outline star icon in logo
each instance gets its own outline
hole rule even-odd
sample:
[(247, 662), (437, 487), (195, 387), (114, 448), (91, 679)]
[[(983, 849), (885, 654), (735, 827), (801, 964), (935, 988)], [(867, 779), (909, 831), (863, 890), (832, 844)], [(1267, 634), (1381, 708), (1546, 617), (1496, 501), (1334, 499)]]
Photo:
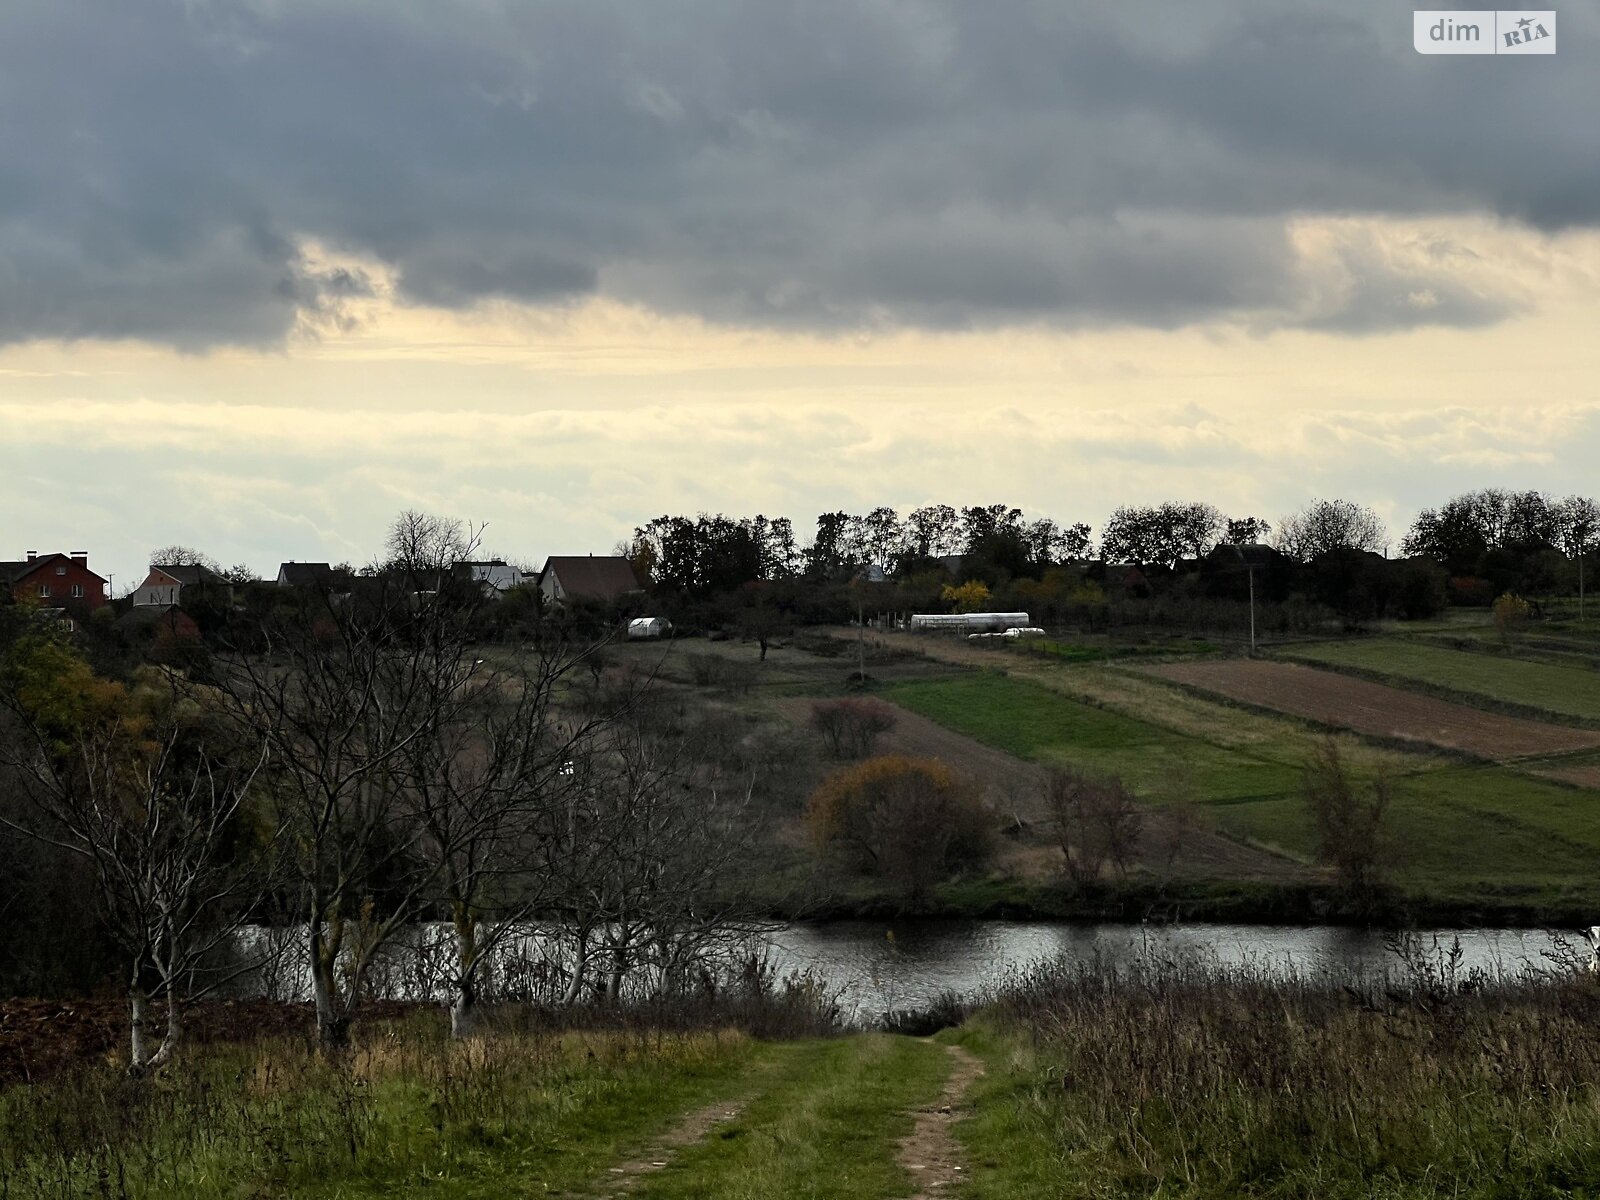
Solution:
[(1529, 18), (1525, 17), (1520, 19), (1517, 23), (1524, 31), (1534, 22)]

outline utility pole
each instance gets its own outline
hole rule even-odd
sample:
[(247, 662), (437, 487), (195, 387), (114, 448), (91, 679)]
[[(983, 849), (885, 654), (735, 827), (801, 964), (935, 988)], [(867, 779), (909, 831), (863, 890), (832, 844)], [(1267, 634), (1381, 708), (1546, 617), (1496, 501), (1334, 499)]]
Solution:
[[(1254, 583), (1255, 563), (1245, 555), (1244, 547), (1235, 542), (1232, 547), (1247, 571), (1249, 592), (1250, 653), (1253, 658), (1257, 649)], [(1251, 548), (1258, 548), (1258, 544), (1252, 544)]]
[(1250, 632), (1250, 648), (1251, 656), (1254, 657), (1256, 650), (1256, 631), (1254, 585), (1254, 565), (1247, 565), (1247, 571), (1249, 590)]
[(858, 683), (864, 687), (866, 677), (864, 666), (864, 600), (859, 588), (857, 593), (858, 605)]

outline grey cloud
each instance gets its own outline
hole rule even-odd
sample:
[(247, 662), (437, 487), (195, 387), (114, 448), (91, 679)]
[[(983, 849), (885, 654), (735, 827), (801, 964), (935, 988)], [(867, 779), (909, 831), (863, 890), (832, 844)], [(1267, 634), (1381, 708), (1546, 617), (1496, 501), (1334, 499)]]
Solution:
[(1561, 12), (1562, 53), (1542, 61), (1424, 58), (1410, 50), (1410, 12), (1385, 1), (1238, 0), (1206, 6), (1145, 2), (1089, 10), (1057, 3), (857, 0), (732, 6), (708, 1), (421, 2), (13, 0), (0, 39), (0, 338), (138, 336), (189, 347), (279, 340), (304, 317), (339, 319), (342, 283), (306, 279), (298, 255), (306, 238), (387, 263), (408, 301), (463, 307), (492, 296), (546, 304), (597, 293), (722, 321), (835, 329), (867, 324), (960, 327), (1023, 322), (1177, 324), (1233, 315), (1360, 334), (1425, 322), (1475, 325), (1516, 310), (1521, 300), (1460, 283), (1455, 264), (1388, 263), (1330, 308), (1284, 234), (1287, 220), (1301, 214), (1491, 212), (1552, 229), (1600, 223), (1599, 15), (1575, 8)]
[(406, 255), (400, 259), (400, 283), (407, 293), (419, 301), (449, 307), (468, 305), (486, 297), (502, 297), (531, 302), (548, 302), (594, 292), (598, 275), (593, 265), (534, 250), (521, 250), (491, 259), (480, 257), (481, 249), (470, 245), (431, 246), (419, 253)]

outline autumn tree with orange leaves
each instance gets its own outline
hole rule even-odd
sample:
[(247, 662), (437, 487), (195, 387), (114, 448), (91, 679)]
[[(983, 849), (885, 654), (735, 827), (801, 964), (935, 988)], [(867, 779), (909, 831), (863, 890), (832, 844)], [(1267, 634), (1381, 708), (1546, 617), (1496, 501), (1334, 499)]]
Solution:
[(940, 761), (888, 754), (831, 773), (813, 793), (808, 803), (807, 822), (815, 846), (836, 853), (853, 868), (882, 879), (911, 901), (923, 900), (933, 885), (961, 871), (980, 867), (991, 854), (993, 819), (973, 786)]

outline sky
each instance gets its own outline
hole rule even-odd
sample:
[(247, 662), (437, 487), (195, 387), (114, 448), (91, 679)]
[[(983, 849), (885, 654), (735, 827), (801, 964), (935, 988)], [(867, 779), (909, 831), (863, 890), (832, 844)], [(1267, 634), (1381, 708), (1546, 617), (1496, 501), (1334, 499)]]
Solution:
[(1600, 492), (1600, 7), (1592, 0), (1557, 10), (1558, 53), (1537, 57), (1417, 55), (1410, 10), (1387, 0), (1187, 0), (1106, 5), (958, 0), (525, 0), (8, 0), (0, 11), (0, 557), (82, 548), (119, 593), (138, 580), (152, 548), (179, 542), (271, 575), (283, 559), (370, 561), (395, 513), (413, 507), (484, 525), (483, 549), (521, 560), (606, 550), (663, 512), (788, 515), (806, 532), (822, 510), (999, 503), (1097, 527), (1116, 504), (1196, 499), (1274, 520), (1320, 495), (1369, 503), (1400, 537), (1418, 509), (1477, 486)]

